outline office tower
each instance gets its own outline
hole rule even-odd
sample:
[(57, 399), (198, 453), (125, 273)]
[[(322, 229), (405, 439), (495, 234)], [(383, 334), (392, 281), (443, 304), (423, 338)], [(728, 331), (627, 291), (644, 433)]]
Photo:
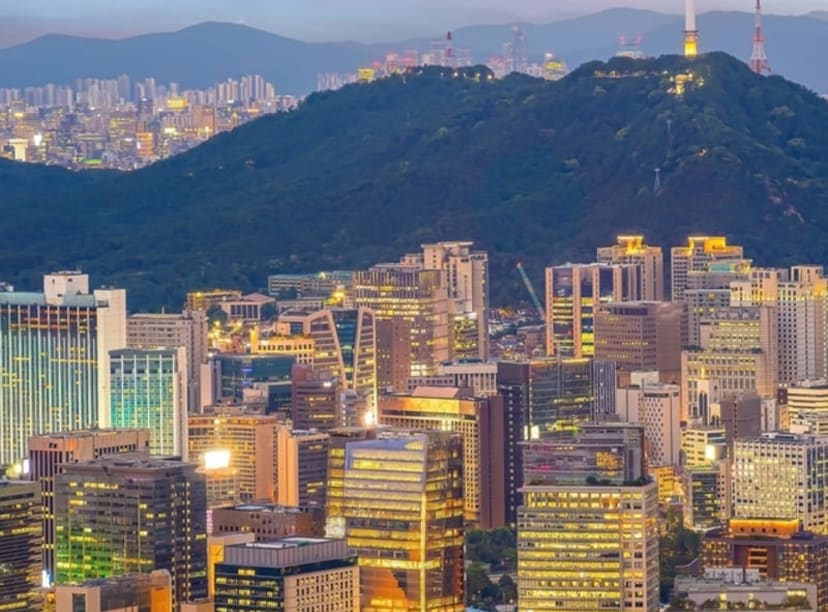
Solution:
[(489, 338), (488, 326), (489, 312), (489, 286), (488, 253), (484, 251), (473, 251), (473, 242), (442, 242), (422, 245), (422, 265), (425, 270), (439, 270), (443, 272), (448, 294), (451, 341), (451, 357), (456, 358), (472, 358), (487, 359)]
[(253, 534), (257, 542), (293, 536), (317, 537), (324, 535), (324, 509), (316, 506), (296, 507), (271, 504), (249, 503), (234, 506), (220, 507), (212, 509), (212, 534), (219, 536), (231, 533), (241, 532)]
[(460, 433), (463, 438), (464, 491), (463, 495), (465, 506), (464, 517), (467, 524), (486, 529), (501, 527), (507, 524), (506, 508), (509, 484), (505, 470), (508, 456), (517, 452), (517, 446), (508, 446), (508, 423), (501, 398), (493, 395), (487, 398), (475, 397), (471, 390), (447, 387), (418, 387), (412, 393), (381, 396), (379, 402), (378, 421), (380, 425), (419, 430), (438, 430)]
[(647, 481), (644, 469), (642, 427), (625, 425), (604, 427), (588, 433), (589, 440), (558, 435), (558, 439), (526, 443), (524, 503), (518, 510), (517, 573), (518, 598), (522, 609), (555, 610), (600, 610), (639, 609), (651, 612), (659, 611), (658, 491), (656, 483)]
[[(203, 612), (214, 612), (214, 606), (213, 602), (215, 594), (215, 566), (224, 561), (225, 550), (230, 545), (250, 543), (255, 541), (254, 534), (250, 533), (234, 532), (233, 533), (209, 535), (207, 539), (208, 563), (207, 565), (208, 571), (207, 579), (208, 583), (208, 598), (205, 600), (200, 600), (208, 606)], [(199, 608), (195, 608), (192, 612), (202, 612)], [(181, 612), (185, 611), (185, 607), (181, 607)]]
[(208, 344), (208, 331), (206, 312), (199, 310), (185, 310), (182, 314), (148, 313), (131, 314), (127, 320), (127, 348), (154, 349), (184, 347), (186, 352), (187, 376), (187, 406), (189, 412), (199, 412), (201, 408), (201, 367), (207, 360)]
[(360, 600), (360, 573), (356, 558), (352, 556), (344, 540), (293, 537), (262, 543), (239, 544), (227, 546), (224, 551), (224, 560), (215, 566), (215, 612), (257, 612), (267, 609), (276, 609), (288, 612), (316, 612), (324, 609), (333, 612), (358, 612)]
[(126, 291), (113, 289), (89, 291), (88, 276), (77, 272), (62, 272), (44, 276), (44, 293), (0, 292), (0, 369), (6, 382), (0, 390), (0, 465), (19, 464), (27, 455), (27, 441), (32, 435), (93, 427), (107, 427), (109, 418), (109, 350), (123, 346), (126, 341)]
[[(243, 502), (261, 501), (272, 502), (276, 500), (277, 463), (276, 432), (279, 422), (276, 416), (251, 413), (231, 407), (217, 407), (214, 412), (189, 416), (188, 435), (189, 454), (190, 460), (206, 468), (207, 480), (211, 479), (211, 467), (222, 468), (233, 473), (239, 500)], [(224, 476), (218, 472), (217, 477)]]
[(688, 246), (679, 246), (671, 248), (671, 273), (672, 297), (673, 301), (680, 301), (684, 299), (684, 292), (687, 287), (688, 273), (706, 270), (709, 263), (721, 260), (738, 259), (743, 258), (743, 249), (739, 246), (728, 245), (725, 236), (690, 236), (688, 240)]
[(828, 381), (823, 380), (807, 380), (788, 388), (786, 394), (791, 430), (807, 432), (818, 435), (828, 434)]
[(42, 565), (41, 554), (42, 530), (40, 496), (40, 488), (37, 483), (18, 481), (0, 480), (0, 610), (31, 612), (38, 612), (43, 609), (41, 586)]
[[(275, 298), (259, 293), (254, 293), (241, 296), (237, 298), (221, 300), (214, 305), (227, 315), (228, 322), (233, 323), (252, 323), (261, 321), (275, 314)], [(267, 313), (270, 308), (270, 314)]]
[(767, 433), (750, 440), (736, 440), (734, 444), (733, 468), (733, 509), (735, 518), (794, 519), (800, 521), (805, 530), (828, 535), (828, 525), (824, 500), (828, 475), (828, 438), (784, 433)]
[(326, 309), (308, 313), (289, 311), (279, 316), (278, 327), (291, 335), (298, 334), (308, 337), (314, 342), (312, 368), (319, 374), (336, 378), (341, 392), (353, 390), (360, 399), (362, 415), (375, 415), (377, 395), (377, 330), (375, 313), (369, 308), (362, 307), (355, 309)]
[(196, 465), (177, 461), (126, 455), (104, 457), (90, 461), (65, 465), (55, 479), (56, 561), (58, 584), (81, 582), (94, 578), (104, 578), (135, 572), (145, 573), (152, 570), (165, 569), (172, 575), (174, 605), (206, 596), (206, 494), (204, 477), (196, 473)]
[(345, 531), (344, 512), (343, 508), (344, 498), (345, 461), (347, 444), (351, 442), (375, 439), (378, 432), (386, 428), (373, 427), (352, 427), (333, 429), (328, 432), (329, 436), (328, 463), (327, 467), (328, 475), (326, 495), (325, 518), (325, 536), (331, 538), (345, 538)]
[(684, 456), (684, 464), (690, 466), (708, 466), (726, 458), (728, 449), (726, 429), (720, 425), (708, 425), (692, 423), (681, 429), (681, 449)]
[(296, 429), (305, 430), (315, 429), (324, 432), (333, 428), (348, 425), (347, 421), (356, 421), (356, 418), (346, 420), (344, 408), (340, 403), (339, 379), (315, 372), (310, 366), (294, 365), (292, 372), (292, 381), (291, 390), (292, 394), (291, 417), (293, 425)]
[(741, 306), (750, 305), (741, 302), (734, 293), (734, 286), (750, 279), (753, 272), (751, 260), (736, 259), (710, 262), (704, 270), (689, 272), (686, 278), (686, 287), (683, 294), (683, 299), (687, 321), (687, 347), (700, 347), (700, 327), (701, 321), (712, 316), (721, 309), (731, 306)]
[(176, 349), (118, 349), (109, 352), (111, 385), (110, 402), (110, 422), (113, 428), (144, 428), (150, 430), (150, 453), (154, 455), (187, 457), (187, 378), (186, 353), (183, 346)]
[(683, 420), (692, 415), (700, 415), (705, 411), (699, 392), (705, 381), (710, 381), (710, 395), (707, 401), (716, 402), (728, 395), (737, 395), (752, 391), (761, 397), (775, 396), (777, 385), (777, 333), (775, 308), (767, 306), (760, 307), (723, 308), (702, 321), (700, 328), (700, 346), (682, 352), (682, 399)]
[(441, 363), (438, 367), (438, 376), (448, 377), (453, 383), (449, 386), (471, 388), (476, 396), (486, 397), (497, 394), (497, 377), (498, 363), (472, 359), (467, 359)]
[(623, 378), (629, 378), (630, 372), (657, 370), (662, 382), (678, 382), (681, 374), (681, 351), (687, 342), (683, 304), (676, 302), (622, 302), (599, 305), (595, 317), (595, 359), (616, 361), (619, 374)]
[(91, 579), (79, 584), (57, 585), (55, 591), (55, 599), (57, 610), (82, 610), (86, 612), (121, 612), (125, 610), (131, 610), (151, 612), (172, 612), (172, 577), (167, 570), (155, 570), (149, 573), (133, 573), (101, 579)]
[(365, 612), (430, 610), (460, 612), (464, 609), (463, 449), (461, 435), (447, 432), (382, 432), (376, 439), (347, 443), (343, 505), (347, 545), (358, 554), (362, 582), (361, 609)]
[(377, 352), (376, 356), (377, 384), (380, 389), (392, 388), (404, 391), (408, 377), (434, 374), (439, 363), (450, 359), (449, 332), (449, 300), (442, 270), (423, 270), (418, 263), (403, 264), (379, 264), (366, 271), (355, 272), (353, 298), (355, 306), (371, 308), (375, 313), (377, 336)]
[(636, 290), (642, 300), (651, 301), (663, 301), (665, 296), (664, 287), (665, 278), (664, 271), (663, 253), (661, 247), (654, 247), (645, 244), (643, 235), (619, 235), (617, 239), (617, 244), (609, 247), (599, 247), (597, 251), (596, 262), (606, 264), (627, 264), (638, 265), (641, 269), (641, 273), (638, 278), (639, 286)]
[(731, 499), (731, 488), (730, 467), (726, 461), (721, 460), (714, 462), (710, 462), (706, 465), (689, 465), (683, 467), (682, 474), (684, 482), (683, 522), (689, 528), (700, 531), (718, 527), (725, 524), (732, 514)]
[(803, 530), (801, 523), (796, 519), (744, 518), (734, 518), (729, 521), (727, 527), (709, 531), (702, 537), (700, 558), (702, 570), (729, 567), (759, 570), (760, 575), (772, 580), (784, 582), (815, 584), (817, 591), (817, 601), (812, 603), (818, 611), (828, 607), (828, 537)]
[(290, 424), (277, 426), (276, 442), (277, 450), (277, 491), (276, 500), (280, 505), (291, 506), (312, 506), (324, 508), (326, 500), (328, 448), (330, 436), (326, 433), (303, 430), (292, 430)]
[(254, 401), (264, 403), (268, 413), (277, 412), (287, 416), (289, 412), (291, 389), (291, 372), (296, 359), (291, 355), (267, 355), (219, 354), (211, 359), (217, 366), (217, 385), (218, 398), (237, 402)]
[(123, 430), (86, 430), (42, 435), (29, 438), (29, 478), (40, 485), (43, 526), (43, 569), (46, 573), (45, 579), (51, 584), (55, 574), (55, 477), (64, 465), (122, 453), (149, 453), (149, 429), (125, 429)]
[(681, 446), (681, 403), (680, 386), (660, 383), (655, 372), (647, 373), (633, 372), (630, 386), (616, 390), (616, 412), (622, 420), (631, 423), (639, 423), (644, 426), (648, 463), (653, 466), (679, 465)]
[[(556, 359), (546, 358), (523, 363), (513, 363), (503, 362), (498, 364), (498, 385), (501, 393), (509, 393), (514, 397), (519, 397), (525, 439), (539, 438), (552, 432), (574, 427), (580, 424), (596, 421), (615, 413), (615, 363), (609, 361), (582, 359)], [(506, 391), (505, 386), (513, 387), (512, 391)]]
[(643, 297), (637, 290), (641, 268), (636, 265), (606, 264), (566, 264), (546, 268), (546, 341), (547, 355), (562, 358), (593, 357), (595, 346), (595, 315), (600, 305), (612, 302), (639, 300)]
[(826, 377), (826, 301), (828, 297), (828, 282), (821, 266), (807, 266), (801, 265), (786, 269), (753, 269), (749, 280), (731, 283), (731, 305), (770, 305), (776, 308), (778, 331), (778, 360), (779, 382), (783, 385), (794, 385), (802, 381)]
[(309, 274), (278, 274), (268, 276), (268, 293), (278, 298), (284, 298), (292, 294), (301, 296), (308, 295), (314, 295), (328, 297), (337, 292), (347, 293), (353, 283), (353, 271), (326, 271)]

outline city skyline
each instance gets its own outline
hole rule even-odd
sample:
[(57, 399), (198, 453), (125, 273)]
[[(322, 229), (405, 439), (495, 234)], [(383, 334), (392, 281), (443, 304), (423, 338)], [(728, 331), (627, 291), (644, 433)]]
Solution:
[[(506, 3), (501, 0), (456, 0), (448, 5), (437, 0), (423, 0), (417, 3), (393, 3), (378, 15), (370, 0), (320, 0), (310, 5), (293, 0), (279, 2), (277, 6), (265, 0), (249, 0), (242, 8), (225, 0), (193, 1), (179, 2), (173, 7), (158, 0), (140, 2), (129, 0), (119, 3), (117, 11), (102, 0), (87, 0), (72, 3), (71, 8), (57, 0), (36, 0), (3, 15), (0, 24), (0, 46), (17, 44), (49, 32), (116, 38), (152, 32), (169, 31), (208, 21), (220, 21), (244, 24), (286, 36), (314, 42), (327, 42), (349, 40), (366, 43), (386, 43), (406, 38), (434, 36), (443, 30), (468, 26), (519, 22), (544, 23), (582, 16), (614, 8), (644, 9), (681, 16), (683, 4), (675, 0), (668, 4), (660, 0), (627, 0), (620, 2), (604, 0), (558, 0), (553, 7), (543, 0), (522, 0)], [(826, 9), (823, 0), (798, 0), (785, 3), (768, 3), (762, 8), (767, 14), (797, 15)], [(752, 11), (752, 4), (745, 0), (700, 0), (697, 7), (699, 13), (711, 11)]]

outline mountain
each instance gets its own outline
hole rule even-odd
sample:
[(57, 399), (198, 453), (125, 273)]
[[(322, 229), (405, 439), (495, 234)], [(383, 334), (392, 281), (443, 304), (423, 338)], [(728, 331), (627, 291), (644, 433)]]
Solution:
[(351, 43), (306, 43), (242, 25), (223, 23), (202, 23), (176, 32), (150, 34), (115, 40), (54, 34), (46, 35), (24, 44), (0, 50), (0, 87), (22, 87), (48, 83), (68, 84), (81, 77), (113, 78), (124, 72), (134, 78), (155, 77), (159, 83), (177, 82), (184, 87), (205, 87), (224, 80), (246, 74), (260, 74), (275, 83), (279, 91), (285, 93), (305, 93), (315, 89), (317, 74), (321, 72), (351, 72), (377, 55), (372, 47)]
[[(153, 76), (161, 83), (176, 82), (185, 87), (205, 87), (228, 78), (254, 73), (262, 74), (283, 93), (305, 94), (315, 89), (318, 72), (354, 72), (358, 66), (384, 58), (387, 52), (412, 48), (427, 51), (446, 34), (435, 33), (435, 37), (373, 45), (350, 43), (306, 43), (237, 24), (205, 23), (171, 33), (151, 34), (117, 40), (80, 38), (75, 36), (50, 35), (0, 51), (0, 87), (22, 87), (50, 82), (67, 84), (79, 77), (114, 77), (125, 72), (134, 78)], [(572, 69), (585, 62), (612, 57), (617, 50), (620, 35), (631, 39), (642, 34), (644, 51), (653, 56), (680, 52), (683, 26), (681, 16), (636, 9), (612, 9), (591, 15), (545, 24), (522, 24), (531, 60), (540, 61), (545, 51), (555, 51)], [(764, 20), (768, 53), (775, 72), (820, 92), (828, 92), (828, 74), (815, 59), (828, 52), (828, 21), (812, 14), (798, 17), (767, 15)], [(747, 61), (752, 48), (753, 14), (714, 12), (700, 15), (701, 45), (704, 50), (721, 50)], [(502, 53), (502, 44), (512, 39), (512, 25), (494, 25), (460, 28), (453, 33), (455, 48), (470, 50), (479, 63)]]
[[(132, 307), (179, 306), (187, 289), (212, 286), (263, 287), (267, 273), (356, 268), (394, 259), (429, 240), (471, 239), (492, 253), (492, 297), (500, 304), (526, 295), (512, 266), (520, 257), (539, 283), (543, 266), (573, 260), (592, 260), (595, 246), (610, 244), (617, 232), (643, 232), (651, 244), (676, 245), (694, 233), (725, 233), (762, 266), (828, 260), (828, 104), (804, 88), (777, 77), (758, 77), (737, 59), (716, 52), (691, 62), (675, 55), (638, 62), (622, 58), (585, 65), (557, 83), (517, 75), (493, 81), (482, 67), (456, 73), (436, 68), (311, 96), (297, 111), (262, 118), (209, 141), (191, 151), (134, 173), (95, 175), (60, 173), (62, 188), (53, 186), (54, 169), (5, 164), (3, 172), (42, 173), (39, 192), (0, 198), (3, 232), (17, 239), (0, 242), (0, 279), (31, 287), (44, 270), (80, 265), (97, 281), (127, 287)], [(694, 74), (683, 96), (675, 96), (675, 75)], [(661, 189), (654, 191), (655, 168), (661, 168)]]

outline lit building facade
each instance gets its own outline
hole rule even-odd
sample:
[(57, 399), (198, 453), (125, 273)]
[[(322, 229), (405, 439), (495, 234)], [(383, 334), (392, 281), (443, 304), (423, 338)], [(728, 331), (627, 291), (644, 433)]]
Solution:
[(527, 443), (524, 461), (524, 503), (518, 510), (517, 533), (518, 562), (517, 567), (518, 599), (522, 610), (603, 610), (638, 609), (650, 612), (659, 611), (658, 490), (656, 483), (646, 481), (642, 429), (639, 425), (608, 425), (584, 429), (580, 437), (559, 435), (558, 439)]
[(251, 503), (212, 509), (212, 535), (221, 536), (239, 532), (251, 534), (255, 541), (264, 541), (293, 536), (316, 537), (324, 535), (324, 508), (315, 507), (296, 507), (271, 504)]
[(286, 506), (309, 506), (324, 508), (326, 501), (328, 452), (330, 436), (326, 433), (314, 431), (292, 429), (290, 425), (281, 424), (277, 428), (276, 440), (277, 452), (277, 503)]
[(488, 529), (506, 526), (506, 503), (509, 482), (504, 468), (508, 465), (508, 456), (518, 451), (517, 446), (509, 446), (508, 423), (504, 412), (502, 399), (496, 396), (486, 398), (474, 396), (470, 390), (447, 387), (418, 387), (409, 395), (385, 395), (380, 398), (378, 420), (380, 425), (417, 430), (453, 431), (463, 436), (465, 519), (468, 525)]
[(739, 246), (728, 245), (725, 236), (690, 236), (687, 246), (679, 246), (671, 248), (671, 274), (672, 296), (673, 301), (680, 301), (684, 299), (684, 293), (688, 283), (688, 275), (692, 272), (702, 271), (706, 269), (708, 263), (720, 260), (739, 259), (743, 258), (743, 248)]
[(18, 465), (27, 455), (27, 441), (31, 435), (94, 427), (107, 427), (109, 420), (109, 351), (126, 344), (126, 291), (115, 289), (89, 291), (89, 276), (76, 272), (62, 272), (44, 276), (44, 293), (0, 292), (0, 370), (4, 383), (0, 388), (0, 465)]
[(361, 307), (354, 309), (337, 308), (321, 310), (309, 313), (289, 311), (280, 315), (277, 329), (289, 335), (300, 334), (313, 342), (313, 358), (311, 364), (316, 373), (336, 378), (342, 391), (353, 390), (360, 399), (363, 413), (375, 415), (377, 396), (377, 331), (375, 313), (369, 308)]
[(657, 382), (657, 373), (633, 373), (630, 386), (618, 389), (616, 396), (616, 412), (622, 420), (632, 423), (639, 423), (643, 425), (647, 442), (647, 453), (649, 465), (656, 466), (679, 465), (681, 446), (681, 398), (679, 386)]
[(154, 455), (187, 457), (187, 372), (185, 347), (176, 349), (122, 349), (110, 351), (110, 423), (113, 428), (144, 428), (150, 430), (150, 452)]
[(609, 247), (598, 247), (595, 260), (599, 263), (612, 264), (630, 264), (638, 266), (641, 270), (638, 280), (640, 284), (637, 291), (640, 295), (642, 300), (651, 301), (663, 301), (665, 296), (664, 287), (665, 277), (662, 247), (656, 247), (645, 244), (643, 235), (619, 235), (617, 239), (617, 244)]
[(818, 435), (828, 435), (828, 381), (823, 380), (806, 380), (788, 388), (786, 393), (788, 410), (791, 427), (795, 429)]
[(187, 374), (186, 378), (187, 394), (187, 406), (189, 412), (199, 412), (201, 408), (201, 367), (207, 361), (208, 345), (208, 330), (206, 312), (200, 309), (179, 314), (155, 313), (142, 313), (130, 315), (127, 320), (127, 347), (141, 349), (172, 349), (183, 346), (186, 354)]
[(136, 572), (143, 573), (160, 569), (169, 571), (172, 577), (174, 605), (207, 596), (206, 491), (204, 477), (197, 474), (195, 465), (177, 461), (122, 455), (66, 465), (55, 478), (56, 566), (57, 584), (76, 583), (95, 578), (104, 578)]
[(40, 485), (43, 525), (43, 569), (50, 584), (55, 575), (55, 477), (60, 471), (62, 465), (124, 453), (149, 453), (149, 429), (102, 430), (98, 429), (58, 433), (36, 436), (29, 439), (29, 478)]
[(700, 556), (701, 568), (704, 572), (710, 569), (731, 567), (749, 570), (758, 570), (761, 577), (787, 583), (803, 583), (816, 585), (817, 594), (815, 610), (824, 610), (828, 605), (828, 537), (803, 530), (801, 522), (795, 519), (735, 518), (729, 521), (726, 527), (709, 531), (702, 537)]
[(41, 557), (42, 530), (40, 496), (40, 486), (36, 483), (0, 480), (0, 569), (0, 611), (40, 612), (43, 608), (41, 585), (42, 564)]
[(799, 520), (804, 530), (828, 535), (825, 498), (828, 487), (828, 438), (782, 433), (768, 433), (751, 440), (736, 440), (734, 444), (733, 471), (733, 505), (734, 517), (749, 519), (758, 518)]
[(369, 308), (375, 312), (377, 331), (377, 383), (380, 388), (406, 389), (407, 377), (436, 374), (437, 364), (450, 358), (449, 333), (449, 300), (442, 270), (423, 270), (418, 263), (377, 265), (366, 271), (356, 272), (354, 277), (353, 300), (356, 306)]
[(763, 306), (759, 307), (738, 307), (721, 309), (700, 323), (700, 347), (682, 352), (682, 401), (683, 419), (704, 412), (699, 392), (706, 380), (710, 382), (711, 395), (708, 400), (715, 403), (726, 396), (754, 392), (760, 397), (773, 397), (777, 388), (777, 338), (776, 313), (773, 307)]
[(641, 273), (639, 266), (635, 265), (593, 263), (589, 264), (568, 264), (546, 268), (545, 276), (546, 320), (546, 351), (548, 356), (562, 358), (592, 357), (595, 353), (595, 316), (600, 305), (612, 302), (641, 300), (639, 277)]
[(221, 478), (226, 476), (220, 470), (227, 470), (234, 475), (234, 483), (238, 490), (238, 499), (243, 502), (261, 501), (272, 502), (276, 501), (277, 462), (276, 433), (279, 422), (276, 416), (251, 413), (218, 406), (215, 412), (189, 416), (188, 434), (189, 458), (204, 468), (208, 482), (214, 476)]
[(347, 543), (343, 540), (295, 537), (265, 542), (229, 545), (224, 550), (223, 560), (215, 566), (215, 612), (257, 612), (267, 609), (283, 610), (287, 612), (359, 612), (360, 574), (356, 558), (349, 553)]
[(460, 612), (464, 610), (463, 446), (460, 434), (444, 432), (383, 432), (377, 439), (347, 443), (343, 504), (347, 545), (358, 554), (361, 576), (361, 608), (362, 612), (431, 610), (443, 612)]
[(595, 317), (595, 359), (615, 361), (619, 371), (627, 375), (632, 372), (658, 370), (662, 382), (678, 382), (681, 371), (681, 352), (687, 340), (683, 304), (676, 302), (623, 302), (603, 304), (598, 307)]

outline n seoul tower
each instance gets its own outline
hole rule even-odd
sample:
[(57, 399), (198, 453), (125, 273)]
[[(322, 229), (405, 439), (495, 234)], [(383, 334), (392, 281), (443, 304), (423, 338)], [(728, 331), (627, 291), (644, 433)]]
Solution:
[(685, 14), (684, 47), (684, 56), (690, 58), (695, 58), (698, 53), (698, 32), (696, 24), (696, 13), (695, 0), (685, 0)]

